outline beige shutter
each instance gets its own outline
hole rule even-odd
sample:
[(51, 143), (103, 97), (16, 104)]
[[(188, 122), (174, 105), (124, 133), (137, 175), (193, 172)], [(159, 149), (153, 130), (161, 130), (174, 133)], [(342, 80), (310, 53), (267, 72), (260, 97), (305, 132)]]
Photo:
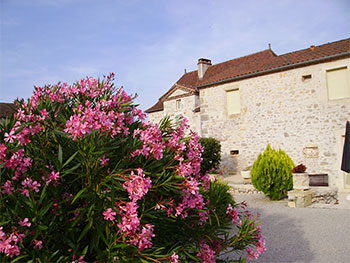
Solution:
[(330, 70), (327, 71), (327, 76), (328, 96), (329, 100), (339, 99), (343, 98), (347, 98), (350, 97), (349, 73), (349, 72), (346, 66), (345, 68), (334, 69)]
[(240, 112), (240, 96), (239, 89), (234, 89), (236, 90), (231, 90), (226, 92), (227, 100), (227, 111), (228, 115), (241, 113)]

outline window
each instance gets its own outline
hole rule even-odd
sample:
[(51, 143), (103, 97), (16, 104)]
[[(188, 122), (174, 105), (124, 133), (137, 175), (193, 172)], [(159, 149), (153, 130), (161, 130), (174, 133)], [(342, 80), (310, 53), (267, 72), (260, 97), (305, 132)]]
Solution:
[(179, 100), (176, 100), (176, 109), (178, 110), (182, 108), (181, 99), (177, 99)]
[(346, 66), (342, 68), (340, 68), (329, 70), (327, 70), (326, 75), (327, 73), (327, 78), (328, 96), (329, 100), (333, 100), (337, 99), (346, 98), (350, 97), (349, 73), (349, 72)]
[(237, 89), (229, 90), (226, 91), (227, 103), (227, 114), (229, 115), (236, 114), (240, 113), (240, 95), (238, 87)]
[(303, 75), (302, 77), (302, 81), (305, 81), (303, 82), (310, 80), (311, 80), (312, 76), (313, 75), (309, 74), (307, 75)]

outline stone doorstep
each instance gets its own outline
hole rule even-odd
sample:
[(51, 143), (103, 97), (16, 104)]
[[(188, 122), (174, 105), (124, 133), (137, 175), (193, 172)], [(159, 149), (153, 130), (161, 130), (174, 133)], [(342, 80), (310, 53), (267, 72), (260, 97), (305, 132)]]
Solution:
[(312, 204), (313, 198), (312, 198), (314, 193), (313, 190), (309, 189), (305, 189), (307, 190), (294, 190), (288, 191), (288, 205), (289, 207), (298, 208), (304, 208)]

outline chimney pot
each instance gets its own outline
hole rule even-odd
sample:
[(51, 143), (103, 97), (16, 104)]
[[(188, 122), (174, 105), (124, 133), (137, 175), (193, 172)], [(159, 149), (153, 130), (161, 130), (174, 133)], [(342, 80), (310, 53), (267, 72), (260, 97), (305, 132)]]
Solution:
[(208, 68), (208, 67), (212, 65), (211, 62), (211, 60), (203, 58), (199, 58), (201, 59), (198, 59), (198, 64), (197, 62), (198, 68), (198, 76), (199, 80), (202, 80), (206, 71)]
[(311, 51), (314, 51), (315, 47), (316, 46), (312, 45), (310, 47)]

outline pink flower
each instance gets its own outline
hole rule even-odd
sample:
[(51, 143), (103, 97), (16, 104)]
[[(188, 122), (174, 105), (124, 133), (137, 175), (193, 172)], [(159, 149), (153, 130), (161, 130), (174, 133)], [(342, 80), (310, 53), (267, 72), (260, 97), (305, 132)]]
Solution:
[(7, 147), (3, 144), (0, 144), (0, 163), (1, 163), (5, 162), (6, 154)]
[(230, 203), (227, 208), (226, 214), (230, 216), (232, 220), (232, 223), (236, 223), (239, 219), (238, 214), (238, 210), (236, 208), (232, 208), (232, 206)]
[(47, 185), (48, 185), (52, 182), (54, 182), (54, 186), (56, 186), (55, 184), (58, 180), (60, 178), (59, 176), (59, 172), (51, 171), (51, 173), (47, 175), (46, 184)]
[(24, 218), (24, 220), (19, 222), (18, 224), (22, 226), (25, 226), (30, 227), (31, 225), (31, 223), (30, 223), (28, 218)]
[(34, 240), (33, 243), (34, 243), (33, 246), (34, 249), (39, 249), (39, 251), (42, 247), (42, 241), (40, 240)]
[(21, 248), (17, 245), (20, 241), (22, 244), (25, 234), (18, 234), (12, 233), (7, 237), (6, 233), (2, 231), (3, 227), (0, 227), (0, 253), (4, 253), (7, 256), (11, 258), (14, 256), (19, 256)]
[(5, 137), (4, 141), (7, 142), (13, 143), (14, 141), (15, 139), (16, 141), (16, 136), (14, 134), (15, 131), (13, 129), (9, 132), (11, 133), (5, 133), (5, 135), (4, 133)]
[(211, 249), (209, 245), (208, 245), (203, 241), (201, 241), (200, 244), (200, 251), (196, 256), (201, 258), (202, 259), (202, 263), (214, 263), (216, 262), (215, 257), (215, 252)]
[(116, 215), (116, 211), (115, 213), (111, 208), (108, 208), (107, 211), (103, 212), (104, 218), (104, 220), (108, 220), (112, 221), (116, 219), (115, 218), (114, 216)]
[(142, 198), (148, 191), (148, 189), (152, 187), (151, 180), (149, 177), (145, 178), (145, 174), (144, 174), (142, 169), (140, 168), (138, 169), (137, 170), (138, 174), (136, 176), (133, 171), (131, 173), (129, 179), (123, 184), (123, 188), (127, 190), (130, 199), (134, 201), (136, 201)]
[(27, 179), (23, 180), (21, 184), (23, 185), (23, 186), (35, 191), (35, 192), (39, 192), (39, 187), (42, 185), (36, 181), (31, 181), (33, 180), (29, 178), (25, 178)]
[(139, 228), (140, 224), (140, 218), (138, 218), (138, 211), (137, 213), (138, 206), (135, 200), (131, 202), (129, 202), (124, 205), (120, 205), (119, 208), (121, 212), (122, 220), (122, 222), (117, 225), (120, 229), (119, 231), (126, 235), (132, 234), (136, 232)]
[(141, 251), (147, 248), (151, 248), (152, 246), (151, 238), (155, 236), (155, 234), (153, 234), (153, 228), (154, 226), (150, 224), (146, 224), (146, 225), (142, 227), (141, 233), (137, 235), (136, 239), (138, 240), (138, 249)]
[(25, 195), (23, 196), (29, 197), (29, 193), (28, 189), (26, 189), (22, 188), (24, 189), (20, 189), (22, 195)]
[(170, 262), (168, 263), (178, 263), (179, 262), (178, 259), (179, 257), (174, 251), (172, 255), (170, 258)]
[(12, 193), (14, 189), (10, 180), (7, 180), (3, 186), (1, 187), (5, 190), (2, 191), (2, 194), (9, 193), (7, 194), (12, 194)]
[(48, 118), (49, 114), (46, 109), (44, 109), (40, 111), (40, 116), (41, 114), (40, 120), (44, 120)]
[(102, 158), (97, 159), (100, 161), (100, 165), (103, 166), (107, 164), (110, 159), (109, 158), (105, 158), (105, 155), (103, 155)]
[(258, 256), (254, 251), (252, 248), (247, 248), (246, 251), (247, 252), (247, 256), (248, 260), (252, 261), (253, 260), (258, 258)]

